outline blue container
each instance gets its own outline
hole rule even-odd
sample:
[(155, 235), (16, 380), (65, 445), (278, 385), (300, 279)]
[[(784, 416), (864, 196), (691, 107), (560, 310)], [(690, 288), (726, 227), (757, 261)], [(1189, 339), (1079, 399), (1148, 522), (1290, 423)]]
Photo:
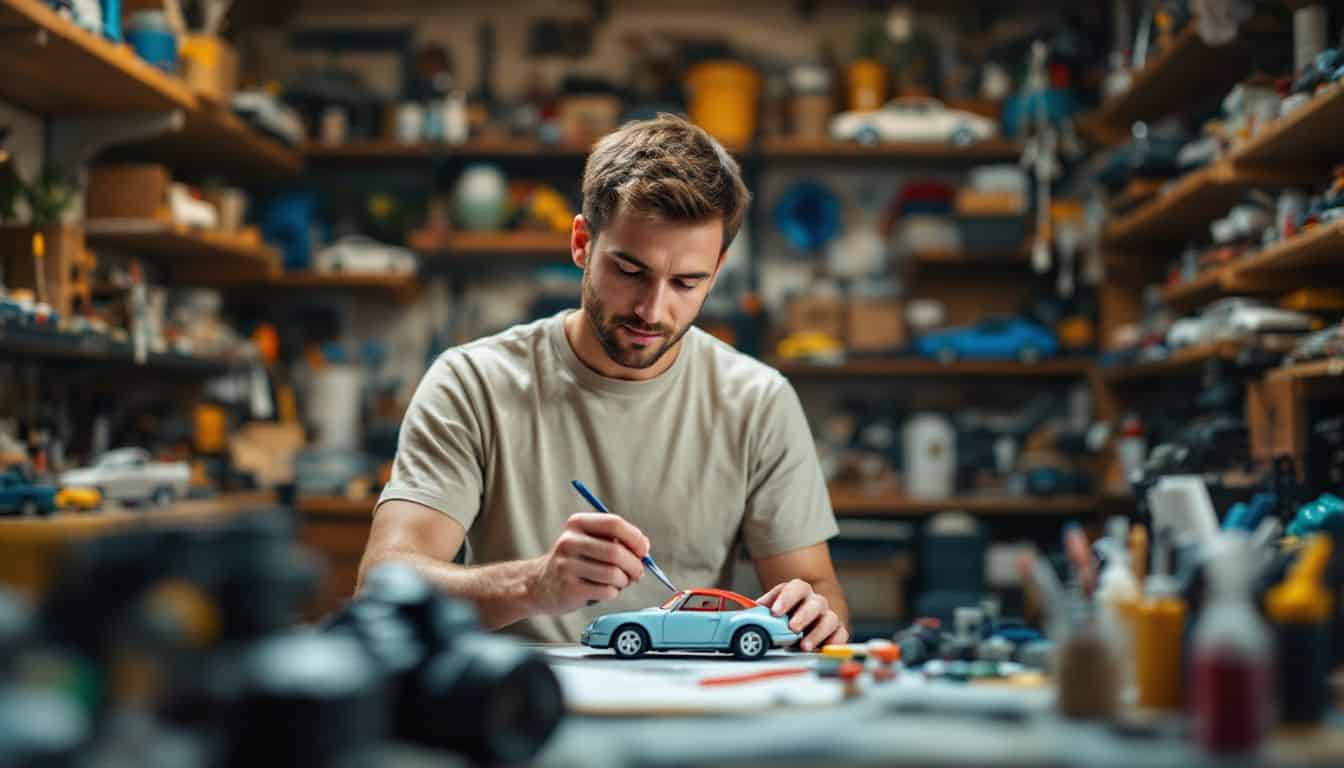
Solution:
[(175, 74), (178, 69), (178, 42), (171, 29), (163, 12), (159, 11), (142, 11), (135, 14), (132, 18), (126, 32), (127, 41), (141, 58), (150, 64), (166, 72)]
[(102, 0), (103, 35), (107, 39), (114, 42), (122, 42), (121, 15), (121, 0)]

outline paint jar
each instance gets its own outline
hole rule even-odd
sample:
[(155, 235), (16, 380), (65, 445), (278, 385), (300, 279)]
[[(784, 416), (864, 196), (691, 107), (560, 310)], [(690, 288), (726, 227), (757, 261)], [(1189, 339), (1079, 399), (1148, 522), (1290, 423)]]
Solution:
[(885, 102), (887, 73), (886, 67), (879, 61), (874, 59), (859, 59), (849, 64), (846, 74), (847, 86), (847, 106), (850, 111), (870, 111), (880, 109)]
[(1154, 568), (1145, 585), (1145, 595), (1134, 610), (1135, 681), (1137, 688), (1137, 703), (1142, 708), (1164, 711), (1180, 711), (1184, 701), (1182, 641), (1185, 626), (1186, 606), (1171, 575), (1171, 548), (1169, 531), (1163, 530), (1155, 547)]
[(1101, 635), (1090, 607), (1081, 594), (1070, 595), (1071, 611), (1076, 615), (1057, 651), (1055, 667), (1057, 697), (1056, 706), (1061, 717), (1077, 720), (1103, 720), (1115, 717), (1120, 699), (1120, 678), (1111, 644)]
[(1318, 534), (1311, 538), (1283, 582), (1269, 590), (1265, 598), (1266, 613), (1275, 630), (1278, 706), (1280, 720), (1287, 723), (1314, 723), (1320, 721), (1329, 705), (1330, 639), (1330, 623), (1333, 611), (1332, 593), (1323, 583), (1322, 576), (1329, 562), (1333, 546), (1329, 536)]
[(164, 12), (156, 10), (144, 10), (134, 14), (127, 26), (125, 38), (137, 55), (146, 62), (166, 72), (174, 74), (178, 71), (178, 42)]
[(757, 116), (757, 99), (761, 86), (760, 78), (754, 69), (739, 61), (705, 61), (695, 66), (687, 73), (684, 84), (688, 97), (688, 112), (692, 121), (704, 129), (721, 142), (732, 147), (746, 146), (755, 135)]

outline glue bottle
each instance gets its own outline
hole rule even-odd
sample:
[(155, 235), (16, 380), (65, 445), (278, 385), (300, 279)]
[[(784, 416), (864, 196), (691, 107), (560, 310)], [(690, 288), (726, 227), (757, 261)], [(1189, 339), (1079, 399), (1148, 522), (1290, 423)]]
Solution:
[(1183, 691), (1182, 645), (1186, 608), (1175, 580), (1171, 574), (1171, 542), (1169, 529), (1160, 529), (1154, 545), (1154, 566), (1145, 583), (1145, 594), (1138, 607), (1135, 619), (1135, 661), (1139, 707), (1156, 710), (1179, 711), (1182, 707)]
[(1270, 589), (1265, 598), (1266, 613), (1274, 625), (1277, 649), (1277, 677), (1280, 720), (1292, 723), (1319, 722), (1329, 702), (1328, 678), (1330, 667), (1329, 629), (1333, 606), (1332, 593), (1322, 582), (1322, 576), (1331, 556), (1333, 545), (1329, 535), (1316, 535), (1309, 540), (1283, 582)]
[(1106, 562), (1100, 574), (1095, 596), (1098, 610), (1098, 627), (1102, 636), (1111, 645), (1113, 656), (1117, 661), (1120, 683), (1125, 699), (1130, 698), (1129, 691), (1134, 687), (1133, 622), (1139, 599), (1139, 586), (1129, 564), (1129, 553), (1126, 546), (1129, 532), (1128, 518), (1117, 515), (1107, 520), (1108, 536), (1101, 544), (1105, 552)]
[(1271, 666), (1273, 639), (1251, 600), (1250, 592), (1252, 573), (1249, 540), (1243, 532), (1226, 532), (1213, 543), (1206, 565), (1209, 599), (1193, 632), (1193, 712), (1197, 740), (1206, 751), (1220, 753), (1253, 751), (1260, 745), (1268, 729), (1271, 713)]

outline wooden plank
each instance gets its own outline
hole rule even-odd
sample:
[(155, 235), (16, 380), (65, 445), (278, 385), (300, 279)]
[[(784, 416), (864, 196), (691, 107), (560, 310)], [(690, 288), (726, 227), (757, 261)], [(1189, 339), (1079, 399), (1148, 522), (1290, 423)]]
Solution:
[(411, 233), (408, 239), (412, 249), (427, 256), (438, 258), (523, 258), (565, 261), (570, 261), (570, 233), (546, 231), (480, 232), (455, 231), (451, 232), (438, 232), (430, 230), (420, 230)]
[(1338, 128), (1344, 121), (1344, 88), (1337, 83), (1332, 83), (1305, 105), (1268, 125), (1245, 143), (1235, 149), (1232, 158), (1237, 164), (1249, 167), (1266, 165), (1287, 160), (1309, 158), (1321, 164), (1323, 172), (1328, 173), (1330, 161), (1344, 159), (1344, 133)]
[(1171, 45), (1148, 61), (1144, 67), (1132, 74), (1130, 88), (1107, 100), (1100, 109), (1081, 118), (1079, 124), (1090, 139), (1107, 144), (1123, 141), (1130, 136), (1130, 126), (1137, 121), (1184, 113), (1201, 107), (1200, 95), (1220, 97), (1250, 70), (1252, 45), (1242, 38), (1223, 46), (1210, 47), (1199, 38), (1194, 23), (1189, 23), (1174, 39)]
[(1344, 357), (1333, 357), (1272, 369), (1267, 376), (1270, 381), (1315, 379), (1333, 379), (1344, 376)]
[(1098, 507), (1097, 498), (1086, 496), (1028, 497), (979, 496), (963, 496), (940, 500), (916, 499), (894, 492), (867, 494), (856, 488), (833, 486), (830, 491), (833, 510), (840, 517), (918, 516), (931, 515), (946, 511), (961, 511), (978, 515), (1013, 516), (1054, 515), (1075, 515), (1094, 511)]
[(304, 164), (301, 151), (254, 129), (229, 109), (198, 102), (198, 106), (186, 113), (185, 125), (181, 131), (158, 137), (145, 143), (128, 145), (118, 151), (127, 154), (136, 154), (161, 161), (177, 170), (202, 173), (227, 171), (230, 175), (251, 179), (275, 179), (297, 174)]
[(0, 99), (43, 116), (58, 115), (168, 111), (193, 108), (196, 101), (184, 81), (156, 69), (139, 58), (127, 45), (116, 45), (62, 17), (37, 0), (0, 0), (0, 73)]
[(315, 162), (404, 160), (462, 157), (514, 157), (547, 158), (577, 160), (586, 157), (590, 148), (587, 144), (545, 144), (532, 139), (499, 138), (495, 139), (483, 138), (473, 140), (461, 145), (442, 143), (402, 143), (391, 140), (366, 140), (339, 144), (307, 143), (301, 148), (305, 157)]
[(886, 142), (873, 145), (782, 136), (761, 139), (759, 154), (765, 159), (786, 160), (919, 160), (956, 163), (969, 163), (1016, 160), (1022, 153), (1022, 143), (1015, 140), (997, 138), (984, 140), (965, 145), (937, 141), (921, 142)]
[(1168, 285), (1163, 288), (1163, 301), (1168, 305), (1180, 311), (1188, 311), (1198, 307), (1223, 294), (1222, 286), (1225, 273), (1223, 268), (1205, 269), (1193, 279)]
[(1295, 237), (1279, 241), (1255, 255), (1237, 262), (1234, 267), (1234, 274), (1242, 279), (1251, 280), (1279, 277), (1297, 277), (1303, 286), (1312, 284), (1300, 271), (1309, 267), (1332, 268), (1336, 278), (1344, 274), (1344, 219), (1315, 227)]
[(1222, 341), (1179, 349), (1169, 354), (1165, 359), (1125, 366), (1101, 367), (1103, 378), (1109, 382), (1133, 381), (1166, 376), (1177, 376), (1197, 372), (1202, 369), (1204, 363), (1212, 359), (1233, 360), (1241, 353), (1245, 345), (1238, 341)]
[(87, 241), (95, 248), (113, 248), (155, 259), (173, 274), (175, 280), (191, 282), (194, 275), (203, 283), (224, 274), (239, 279), (247, 276), (266, 276), (278, 273), (280, 261), (279, 253), (268, 245), (253, 242), (231, 234), (196, 230), (178, 224), (157, 220), (104, 219), (87, 221), (85, 225)]

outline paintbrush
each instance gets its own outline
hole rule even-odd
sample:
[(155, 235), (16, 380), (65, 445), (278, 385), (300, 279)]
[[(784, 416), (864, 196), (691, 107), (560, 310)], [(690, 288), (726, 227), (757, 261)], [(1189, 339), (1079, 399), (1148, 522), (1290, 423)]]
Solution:
[[(678, 592), (669, 579), (655, 562), (650, 554), (646, 554), (642, 559), (645, 568), (651, 573), (672, 592)], [(573, 480), (572, 485), (585, 500), (599, 512), (607, 514), (612, 514), (579, 480)]]

